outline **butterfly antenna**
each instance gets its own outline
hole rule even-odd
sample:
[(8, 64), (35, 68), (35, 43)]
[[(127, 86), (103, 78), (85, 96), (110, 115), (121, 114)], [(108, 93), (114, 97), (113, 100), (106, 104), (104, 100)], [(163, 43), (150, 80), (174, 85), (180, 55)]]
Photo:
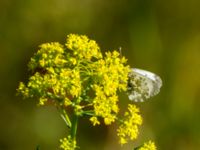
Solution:
[(118, 50), (120, 54), (120, 57), (122, 57), (122, 48), (120, 47), (119, 46)]

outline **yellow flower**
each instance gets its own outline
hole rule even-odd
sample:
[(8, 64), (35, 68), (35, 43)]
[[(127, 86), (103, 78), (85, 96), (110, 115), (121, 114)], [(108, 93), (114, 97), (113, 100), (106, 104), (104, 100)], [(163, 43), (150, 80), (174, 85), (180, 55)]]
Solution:
[(41, 97), (39, 100), (39, 105), (42, 106), (46, 103), (44, 102), (47, 102), (47, 98), (45, 98)]
[(105, 125), (109, 125), (113, 122), (115, 121), (116, 117), (115, 115), (109, 114), (108, 115), (104, 117), (104, 121)]
[(76, 148), (76, 141), (74, 140), (72, 140), (71, 136), (67, 136), (69, 137), (61, 139), (60, 140), (61, 145), (60, 143), (60, 149), (65, 150), (75, 150)]
[(101, 124), (100, 123), (97, 118), (97, 117), (94, 116), (90, 118), (91, 123), (92, 121), (93, 126), (97, 125)]
[(74, 66), (75, 64), (76, 66), (77, 62), (76, 58), (71, 57), (69, 60)]
[(40, 45), (40, 49), (34, 55), (29, 63), (29, 69), (33, 70), (37, 68), (43, 68), (57, 66), (61, 66), (65, 64), (66, 62), (66, 58), (64, 58), (64, 49), (62, 45), (57, 42), (53, 42), (51, 43), (47, 43)]
[(66, 45), (69, 50), (72, 50), (74, 55), (79, 57), (81, 60), (81, 58), (85, 58), (87, 60), (91, 60), (92, 57), (99, 58), (103, 57), (102, 56), (101, 51), (100, 53), (100, 49), (96, 42), (92, 40), (89, 40), (87, 36), (85, 36), (81, 35), (81, 36), (75, 34), (71, 34), (67, 36)]
[(114, 52), (107, 52), (105, 58), (100, 59), (95, 62), (93, 66), (94, 70), (93, 72), (95, 76), (95, 80), (93, 86), (92, 85), (94, 92), (95, 90), (95, 97), (93, 101), (93, 104), (95, 115), (104, 119), (104, 122), (107, 126), (116, 120), (116, 115), (117, 115), (119, 111), (118, 100), (117, 91), (120, 90), (126, 90), (128, 75), (130, 68), (123, 63), (125, 63), (124, 59), (122, 63), (122, 61), (120, 55), (117, 51), (112, 51)]
[(128, 110), (129, 111), (125, 112), (124, 117), (121, 124), (117, 130), (117, 134), (119, 137), (119, 141), (121, 145), (122, 143), (122, 145), (126, 143), (127, 143), (128, 140), (135, 140), (137, 137), (139, 133), (138, 129), (139, 125), (143, 124), (142, 123), (142, 119), (141, 115), (137, 114), (139, 113), (139, 109), (134, 105), (130, 104), (128, 106)]
[(68, 99), (70, 98), (65, 97), (64, 101), (64, 105), (67, 106), (71, 105), (73, 103)]
[(41, 67), (44, 67), (45, 65), (45, 61), (46, 60), (43, 59), (39, 60), (39, 63)]
[(144, 144), (144, 145), (137, 150), (156, 150), (157, 149), (154, 143), (155, 142), (150, 141), (145, 143)]
[(41, 48), (39, 52), (41, 51), (41, 53), (47, 52), (48, 53), (56, 53), (54, 52), (63, 53), (64, 51), (63, 47), (60, 43), (56, 42), (50, 42), (52, 43), (47, 43), (40, 45)]
[(108, 125), (115, 121), (116, 117), (117, 114), (119, 109), (118, 108), (118, 104), (117, 106), (118, 99), (117, 95), (107, 96), (106, 95), (103, 90), (103, 87), (97, 86), (99, 85), (94, 85), (94, 89), (96, 94), (96, 96), (93, 101), (93, 103), (94, 111), (96, 116), (104, 118), (104, 122), (107, 126)]
[(22, 94), (25, 98), (30, 96), (29, 93), (30, 95), (29, 90), (22, 81), (21, 83), (20, 81), (19, 86), (17, 90), (18, 92)]
[(54, 74), (55, 72), (54, 68), (53, 67), (49, 67), (48, 66), (47, 71), (50, 71), (48, 72)]

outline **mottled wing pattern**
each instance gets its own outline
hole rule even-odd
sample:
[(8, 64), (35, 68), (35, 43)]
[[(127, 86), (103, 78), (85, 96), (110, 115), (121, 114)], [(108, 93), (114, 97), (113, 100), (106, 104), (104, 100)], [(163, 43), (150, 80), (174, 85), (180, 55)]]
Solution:
[(128, 90), (128, 96), (130, 100), (137, 102), (142, 102), (159, 93), (160, 89), (162, 85), (162, 81), (160, 77), (157, 75), (151, 72), (145, 70), (134, 68), (133, 67), (130, 73), (129, 72)]

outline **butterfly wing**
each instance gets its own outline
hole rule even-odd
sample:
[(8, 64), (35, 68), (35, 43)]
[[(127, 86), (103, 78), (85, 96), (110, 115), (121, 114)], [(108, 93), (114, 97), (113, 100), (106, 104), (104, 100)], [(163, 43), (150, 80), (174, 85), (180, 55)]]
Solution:
[(160, 89), (162, 85), (162, 81), (160, 77), (157, 75), (151, 72), (145, 70), (134, 68), (133, 67), (129, 75), (128, 88), (128, 96), (130, 100), (137, 102), (142, 102), (147, 99), (148, 99), (153, 96), (159, 93)]

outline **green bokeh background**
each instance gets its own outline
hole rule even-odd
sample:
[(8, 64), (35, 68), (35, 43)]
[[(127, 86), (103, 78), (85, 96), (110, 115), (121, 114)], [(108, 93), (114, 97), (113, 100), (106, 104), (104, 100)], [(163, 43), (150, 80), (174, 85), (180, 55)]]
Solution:
[[(27, 64), (30, 58), (41, 43), (56, 41), (64, 43), (67, 34), (71, 33), (84, 34), (97, 41), (103, 50), (112, 50), (122, 47), (122, 52), (128, 59), (129, 64), (134, 67), (146, 69), (156, 73), (160, 75), (163, 81), (163, 86), (159, 95), (153, 98), (145, 103), (139, 104), (144, 119), (144, 123), (141, 129), (141, 133), (137, 141), (122, 147), (118, 145), (115, 131), (116, 127), (115, 125), (108, 127), (102, 126), (94, 127), (86, 120), (81, 120), (79, 125), (78, 134), (78, 143), (82, 150), (131, 150), (133, 146), (150, 139), (155, 140), (159, 150), (198, 150), (200, 146), (200, 8), (200, 0), (161, 0), (60, 0), (1, 0), (0, 3), (0, 106), (0, 150), (34, 150), (37, 145), (40, 145), (41, 150), (53, 150), (58, 149), (59, 139), (65, 136), (67, 132), (65, 125), (55, 108), (51, 107), (36, 107), (36, 100), (22, 100), (22, 98), (16, 96), (16, 89), (20, 81), (26, 81), (28, 77)], [(126, 95), (121, 95), (120, 99), (125, 106), (129, 102)]]

